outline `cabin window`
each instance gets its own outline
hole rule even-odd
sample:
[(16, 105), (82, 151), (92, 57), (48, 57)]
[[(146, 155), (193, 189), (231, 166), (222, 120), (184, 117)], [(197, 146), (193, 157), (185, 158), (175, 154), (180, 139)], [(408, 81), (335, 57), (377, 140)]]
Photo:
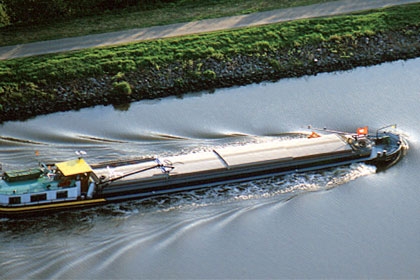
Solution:
[(9, 204), (21, 204), (21, 198), (20, 196), (18, 197), (9, 197)]
[(56, 194), (56, 198), (59, 199), (68, 198), (68, 191), (58, 191)]
[(46, 193), (42, 194), (31, 195), (31, 202), (35, 202), (42, 201), (47, 199), (47, 197)]

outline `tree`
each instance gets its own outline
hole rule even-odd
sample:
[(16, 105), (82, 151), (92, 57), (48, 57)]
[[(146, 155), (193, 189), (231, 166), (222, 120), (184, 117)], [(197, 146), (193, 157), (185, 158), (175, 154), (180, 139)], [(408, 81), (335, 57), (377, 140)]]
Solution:
[(7, 13), (5, 5), (1, 2), (0, 3), (0, 27), (5, 26), (10, 24), (10, 19)]

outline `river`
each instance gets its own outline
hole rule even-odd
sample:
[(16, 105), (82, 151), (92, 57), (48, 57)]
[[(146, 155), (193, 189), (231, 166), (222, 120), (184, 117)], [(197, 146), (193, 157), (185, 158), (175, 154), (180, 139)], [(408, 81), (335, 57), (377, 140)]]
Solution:
[(1, 162), (4, 168), (30, 167), (40, 161), (50, 162), (75, 158), (74, 151), (87, 151), (86, 161), (95, 162), (138, 155), (151, 156), (192, 152), (217, 146), (234, 145), (252, 141), (268, 141), (278, 136), (289, 137), (284, 133), (306, 131), (307, 125), (350, 131), (367, 124), (372, 130), (395, 122), (411, 144), (408, 154), (401, 162), (384, 172), (376, 173), (373, 167), (362, 164), (322, 171), (221, 186), (217, 188), (127, 202), (68, 213), (58, 213), (50, 216), (16, 220), (0, 219), (0, 275), (2, 279), (50, 278), (55, 279), (135, 279), (172, 278), (216, 279), (249, 278), (420, 278), (420, 161), (419, 142), (420, 120), (420, 58), (346, 71), (217, 90), (213, 92), (193, 93), (182, 97), (138, 102), (124, 108), (98, 107), (42, 116), (21, 122), (7, 122), (0, 125)]

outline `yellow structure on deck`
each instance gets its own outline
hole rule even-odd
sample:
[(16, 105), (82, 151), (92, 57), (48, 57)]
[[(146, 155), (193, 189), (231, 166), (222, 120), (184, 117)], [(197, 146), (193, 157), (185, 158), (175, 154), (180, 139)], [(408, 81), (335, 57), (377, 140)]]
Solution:
[(92, 172), (92, 170), (89, 164), (82, 158), (78, 158), (78, 159), (57, 163), (56, 162), (56, 166), (61, 172), (65, 177), (80, 174), (88, 173)]

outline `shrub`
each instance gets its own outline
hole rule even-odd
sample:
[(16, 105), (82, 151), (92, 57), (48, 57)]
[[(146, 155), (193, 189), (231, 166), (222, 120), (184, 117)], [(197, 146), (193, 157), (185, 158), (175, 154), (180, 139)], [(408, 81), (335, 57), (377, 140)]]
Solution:
[(123, 82), (114, 82), (113, 85), (113, 93), (118, 94), (116, 95), (127, 97), (131, 95), (132, 91), (131, 87), (129, 83), (125, 81), (121, 81)]
[(281, 65), (279, 61), (275, 59), (269, 59), (269, 63), (274, 70), (276, 71), (280, 71), (281, 69)]
[(252, 45), (252, 49), (253, 47), (254, 51), (261, 52), (261, 51), (264, 52), (270, 51), (272, 48), (270, 42), (266, 41), (258, 41)]
[(184, 87), (185, 83), (183, 79), (182, 78), (178, 78), (174, 80), (174, 87), (176, 87), (180, 88)]
[(216, 73), (213, 71), (208, 69), (204, 71), (203, 74), (203, 75), (205, 78), (213, 80), (216, 79)]
[[(71, 0), (73, 1), (65, 0), (1, 0), (7, 8), (7, 14), (11, 24), (19, 24), (24, 25), (54, 22), (58, 20), (87, 16), (92, 15), (102, 14), (112, 10), (119, 10), (130, 7), (136, 6), (139, 8), (144, 10), (148, 8), (159, 7), (169, 2), (173, 2), (175, 0), (162, 0), (158, 1), (152, 0)], [(1, 7), (2, 3), (0, 1), (0, 15), (1, 13)]]
[(5, 26), (10, 24), (10, 19), (6, 11), (5, 5), (1, 2), (0, 3), (0, 27)]
[(58, 19), (66, 17), (68, 6), (63, 0), (57, 0), (53, 1), (49, 0), (39, 0), (35, 1), (27, 0), (4, 0), (5, 3), (8, 9), (8, 13), (12, 24), (29, 24), (40, 23)]
[(136, 68), (136, 63), (132, 60), (110, 60), (100, 63), (100, 67), (101, 67), (103, 71), (111, 74), (115, 73), (116, 74), (119, 72), (127, 72), (134, 71)]

